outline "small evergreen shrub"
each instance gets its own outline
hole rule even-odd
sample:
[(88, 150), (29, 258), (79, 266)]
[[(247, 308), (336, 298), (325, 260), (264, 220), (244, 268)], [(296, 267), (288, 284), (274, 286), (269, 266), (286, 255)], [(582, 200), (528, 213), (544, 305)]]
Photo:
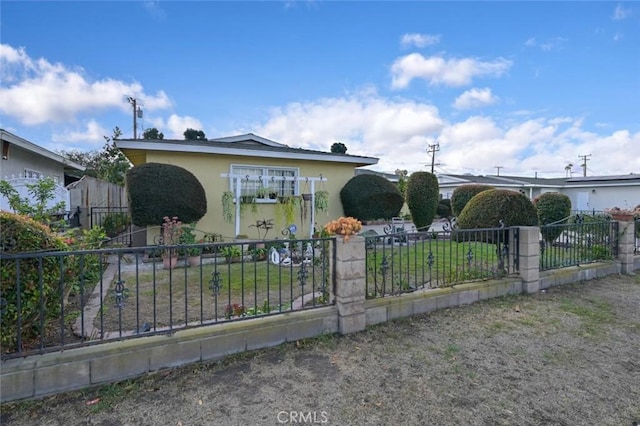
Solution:
[(495, 189), (492, 186), (480, 184), (466, 184), (458, 187), (454, 190), (451, 199), (451, 209), (454, 216), (459, 216), (466, 205), (473, 197), (481, 192), (491, 189)]
[(407, 183), (406, 192), (406, 201), (412, 217), (414, 224), (418, 230), (426, 230), (431, 224), (436, 214), (436, 210), (438, 205), (439, 193), (438, 181), (435, 175), (427, 172), (415, 172), (410, 175)]
[(147, 163), (128, 170), (126, 177), (126, 182), (132, 223), (138, 226), (162, 225), (164, 216), (177, 217), (184, 223), (195, 223), (207, 213), (207, 203), (205, 191), (202, 185), (194, 175), (184, 168), (169, 164)]
[(436, 213), (439, 217), (443, 218), (447, 218), (451, 216), (452, 216), (451, 205), (451, 200), (449, 199), (442, 199), (438, 204)]
[[(5, 302), (1, 309), (0, 343), (3, 352), (12, 352), (16, 350), (18, 320), (20, 316), (23, 345), (39, 336), (40, 304), (42, 299), (45, 318), (60, 314), (60, 275), (66, 270), (66, 266), (60, 263), (60, 257), (44, 257), (42, 261), (42, 285), (40, 285), (40, 261), (36, 258), (21, 258), (19, 271), (16, 260), (3, 259), (0, 265), (0, 285), (2, 297)], [(50, 231), (48, 227), (30, 218), (0, 210), (0, 228), (2, 232), (2, 254), (10, 254), (40, 251), (55, 251), (66, 250), (67, 246), (62, 239)], [(20, 307), (18, 311), (18, 285), (19, 284)], [(17, 280), (19, 272), (19, 282)]]
[(388, 220), (398, 215), (404, 203), (403, 197), (399, 189), (395, 185), (385, 178), (381, 176), (370, 174), (363, 174), (351, 178), (345, 185), (340, 192), (340, 196), (345, 216), (353, 217), (359, 220), (368, 220), (383, 219)]
[(558, 226), (544, 226), (542, 225), (557, 224), (571, 215), (571, 200), (567, 195), (556, 192), (549, 192), (540, 195), (533, 199), (533, 203), (537, 211), (538, 219), (541, 226), (541, 233), (545, 241), (552, 242), (562, 233), (564, 227)]

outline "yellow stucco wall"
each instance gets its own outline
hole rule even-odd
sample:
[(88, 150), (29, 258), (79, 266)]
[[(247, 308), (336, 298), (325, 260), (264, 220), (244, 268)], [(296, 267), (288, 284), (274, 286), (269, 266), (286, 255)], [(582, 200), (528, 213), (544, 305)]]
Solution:
[[(327, 178), (325, 183), (315, 182), (315, 190), (327, 190), (329, 194), (329, 213), (316, 213), (316, 223), (320, 229), (329, 221), (343, 215), (339, 193), (346, 182), (354, 176), (354, 164), (298, 160), (275, 159), (194, 153), (147, 151), (146, 162), (152, 162), (172, 164), (189, 170), (196, 176), (205, 189), (207, 198), (207, 214), (197, 223), (197, 229), (205, 232), (222, 234), (227, 242), (236, 236), (235, 225), (224, 222), (222, 212), (221, 198), (224, 191), (229, 190), (229, 178), (222, 178), (221, 174), (230, 172), (230, 164), (264, 166), (290, 167), (299, 169), (299, 176), (317, 177), (321, 175)], [(244, 234), (251, 238), (258, 238), (258, 232), (255, 227), (250, 229), (249, 225), (255, 225), (256, 220), (274, 219), (275, 227), (269, 231), (266, 238), (282, 238), (281, 230), (287, 225), (276, 204), (259, 204), (257, 214), (252, 213), (250, 208), (245, 208), (240, 218), (240, 234)], [(297, 237), (308, 237), (311, 224), (309, 215), (303, 224), (299, 211), (295, 223), (298, 229)], [(157, 230), (150, 229), (147, 236), (147, 242), (151, 245)], [(305, 192), (307, 184), (302, 179), (299, 183), (299, 193)]]

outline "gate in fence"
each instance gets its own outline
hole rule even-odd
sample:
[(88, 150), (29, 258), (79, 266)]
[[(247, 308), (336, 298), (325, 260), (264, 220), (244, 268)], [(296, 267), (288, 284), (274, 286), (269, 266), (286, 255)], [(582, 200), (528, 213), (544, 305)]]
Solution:
[(128, 207), (91, 207), (90, 212), (90, 227), (99, 226), (103, 227), (107, 235), (111, 240), (112, 243), (120, 244), (127, 247), (131, 247), (131, 221)]

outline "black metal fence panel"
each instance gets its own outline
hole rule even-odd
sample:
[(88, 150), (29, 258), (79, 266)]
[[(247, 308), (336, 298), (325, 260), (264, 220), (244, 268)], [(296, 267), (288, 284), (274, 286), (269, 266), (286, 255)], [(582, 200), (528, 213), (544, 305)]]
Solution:
[(110, 239), (110, 243), (118, 244), (127, 247), (131, 247), (131, 221), (128, 207), (90, 207), (90, 227), (99, 226), (103, 228)]
[(540, 267), (541, 271), (602, 261), (612, 260), (618, 255), (618, 221), (591, 219), (578, 216), (573, 223), (546, 225), (540, 226)]
[(458, 229), (432, 232), (399, 233), (366, 237), (365, 242), (367, 250), (366, 261), (366, 293), (369, 298), (382, 297), (425, 289), (443, 287), (466, 281), (487, 279), (507, 276), (518, 272), (518, 250), (519, 228), (493, 228), (487, 229), (462, 230)]
[(2, 316), (1, 343), (3, 359), (154, 334), (171, 333), (176, 330), (326, 306), (334, 303), (335, 238), (326, 239), (257, 241), (240, 243), (214, 243), (73, 251), (12, 254), (0, 253), (3, 276), (0, 310)]

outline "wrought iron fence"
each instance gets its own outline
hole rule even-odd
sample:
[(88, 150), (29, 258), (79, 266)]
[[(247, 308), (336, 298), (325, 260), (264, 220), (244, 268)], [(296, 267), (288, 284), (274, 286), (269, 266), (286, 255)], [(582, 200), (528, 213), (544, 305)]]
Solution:
[(3, 283), (0, 299), (2, 359), (147, 335), (169, 333), (177, 330), (325, 306), (333, 304), (335, 252), (335, 238), (306, 240), (280, 240), (233, 243), (157, 246), (76, 251), (9, 254), (0, 252)]
[(131, 222), (128, 207), (91, 207), (90, 212), (90, 227), (99, 226), (104, 229), (111, 242), (123, 245), (127, 247), (131, 246)]
[(425, 289), (443, 287), (466, 281), (502, 277), (518, 272), (518, 252), (519, 229), (503, 227), (499, 228), (464, 230), (446, 228), (442, 231), (401, 233), (364, 237), (367, 250), (366, 261), (366, 293), (369, 298), (382, 297)]
[(570, 219), (571, 223), (544, 225), (540, 227), (540, 271), (547, 270), (613, 259), (618, 255), (618, 222), (593, 218), (578, 215)]

